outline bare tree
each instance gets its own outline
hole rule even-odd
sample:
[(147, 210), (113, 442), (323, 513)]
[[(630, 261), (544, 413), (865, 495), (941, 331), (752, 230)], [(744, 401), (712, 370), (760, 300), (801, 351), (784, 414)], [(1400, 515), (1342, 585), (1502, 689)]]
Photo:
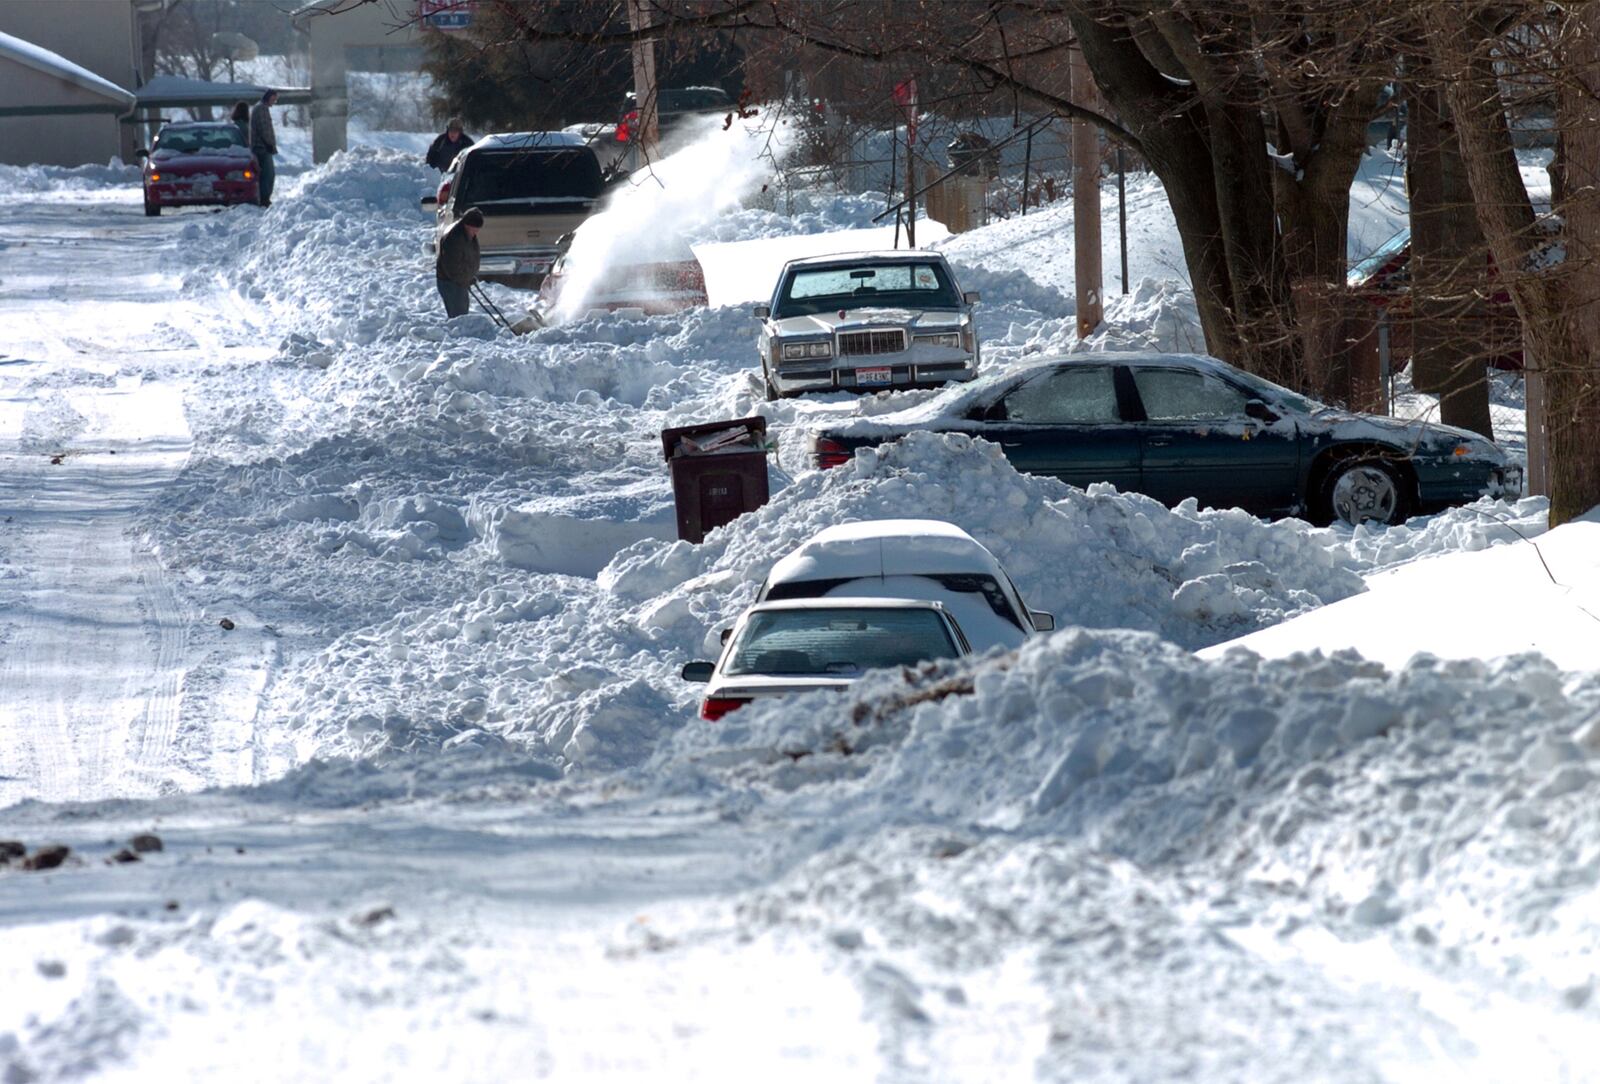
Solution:
[(1512, 46), (1511, 33), (1528, 22), (1552, 17), (1552, 9), (1543, 3), (1446, 3), (1435, 0), (1424, 19), (1434, 60), (1443, 75), (1478, 218), (1522, 321), (1531, 354), (1526, 364), (1543, 378), (1548, 435), (1551, 524), (1561, 524), (1600, 504), (1600, 270), (1600, 81), (1600, 8), (1591, 3), (1553, 12), (1556, 22), (1546, 50), (1523, 61), (1542, 62), (1557, 90), (1565, 176), (1560, 222), (1547, 226), (1537, 218), (1521, 175), (1506, 116), (1501, 66)]

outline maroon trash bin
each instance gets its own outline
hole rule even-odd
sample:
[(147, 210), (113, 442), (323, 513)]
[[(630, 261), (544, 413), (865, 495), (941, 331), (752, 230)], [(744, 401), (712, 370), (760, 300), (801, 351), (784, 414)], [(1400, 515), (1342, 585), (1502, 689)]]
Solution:
[(673, 486), (679, 538), (699, 544), (709, 531), (765, 504), (769, 496), (765, 418), (759, 416), (662, 430), (661, 439)]

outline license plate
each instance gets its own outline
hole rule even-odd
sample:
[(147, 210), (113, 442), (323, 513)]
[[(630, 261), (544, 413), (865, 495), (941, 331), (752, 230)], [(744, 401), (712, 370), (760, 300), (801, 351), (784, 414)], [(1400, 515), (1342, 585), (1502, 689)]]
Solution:
[(516, 265), (516, 273), (525, 274), (547, 273), (551, 267), (552, 261), (547, 259), (539, 260), (517, 260)]
[(200, 182), (194, 184), (191, 189), (191, 194), (200, 197), (208, 197), (214, 195), (214, 190), (212, 184), (208, 182)]
[(857, 385), (876, 384), (888, 384), (892, 382), (892, 367), (871, 367), (869, 368), (857, 368), (856, 373), (856, 381)]

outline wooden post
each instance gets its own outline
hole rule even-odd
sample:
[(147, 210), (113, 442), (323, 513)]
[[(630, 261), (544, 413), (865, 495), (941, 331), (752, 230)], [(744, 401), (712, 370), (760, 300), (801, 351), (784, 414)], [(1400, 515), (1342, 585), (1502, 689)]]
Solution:
[[(1103, 302), (1098, 132), (1090, 123), (1074, 120), (1072, 124), (1077, 332), (1080, 338), (1087, 338), (1103, 322)], [(1072, 100), (1079, 105), (1092, 108), (1098, 101), (1094, 84), (1081, 49), (1071, 50), (1069, 66)]]
[(1550, 489), (1548, 449), (1548, 435), (1546, 427), (1546, 398), (1545, 379), (1538, 360), (1525, 340), (1523, 354), (1527, 469), (1525, 483), (1526, 495), (1549, 495)]
[[(632, 50), (635, 97), (638, 115), (638, 128), (636, 144), (640, 157), (646, 162), (651, 161), (656, 153), (659, 133), (658, 118), (658, 90), (653, 41), (636, 38)], [(627, 6), (630, 30), (636, 34), (651, 27), (651, 18), (647, 0), (628, 0)]]

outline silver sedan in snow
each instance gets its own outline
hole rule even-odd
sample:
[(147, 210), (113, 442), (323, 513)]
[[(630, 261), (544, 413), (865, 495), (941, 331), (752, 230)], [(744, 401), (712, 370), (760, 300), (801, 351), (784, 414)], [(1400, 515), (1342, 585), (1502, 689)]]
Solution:
[(753, 310), (761, 323), (758, 345), (768, 399), (814, 391), (931, 387), (975, 377), (981, 355), (971, 312), (980, 295), (962, 292), (947, 261), (938, 252), (898, 251), (805, 258), (786, 264), (770, 302)]

